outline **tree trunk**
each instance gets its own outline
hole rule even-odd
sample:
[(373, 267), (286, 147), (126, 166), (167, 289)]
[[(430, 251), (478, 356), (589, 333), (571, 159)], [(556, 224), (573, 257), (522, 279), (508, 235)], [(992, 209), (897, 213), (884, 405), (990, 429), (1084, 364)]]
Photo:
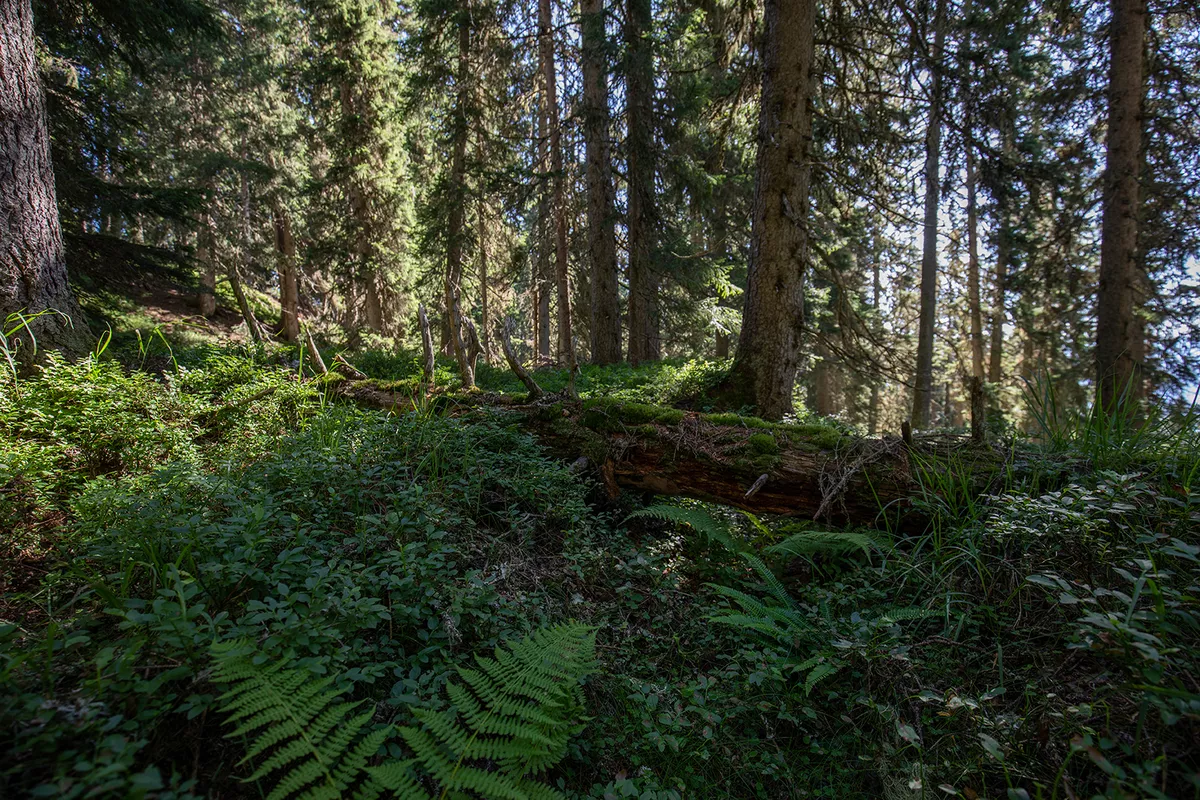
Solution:
[(982, 322), (981, 289), (978, 242), (977, 179), (976, 159), (973, 150), (973, 144), (969, 144), (967, 155), (967, 200), (968, 252), (968, 297), (970, 324), (970, 339), (972, 358), (972, 377), (984, 378), (984, 347)]
[(583, 127), (586, 149), (586, 161), (588, 245), (591, 261), (591, 361), (596, 364), (609, 364), (621, 361), (621, 332), (614, 216), (614, 198), (609, 141), (609, 96), (605, 52), (605, 23), (604, 0), (580, 0), (580, 13), (583, 83)]
[(555, 271), (558, 310), (558, 349), (559, 361), (568, 371), (568, 384), (573, 394), (575, 366), (570, 300), (565, 187), (565, 174), (557, 96), (557, 82), (550, 0), (539, 0), (539, 25), (540, 55), (546, 91), (546, 109), (548, 121), (549, 147), (553, 185), (551, 207), (554, 235)]
[(633, 365), (660, 357), (658, 306), (658, 284), (652, 259), (655, 172), (653, 99), (654, 89), (653, 56), (649, 34), (653, 23), (651, 0), (627, 0), (625, 35), (627, 50), (627, 219), (629, 292), (627, 322), (629, 329), (628, 361)]
[[(30, 0), (5, 0), (0, 5), (0, 177), (0, 309), (0, 325), (9, 315), (19, 312), (32, 316), (48, 310), (29, 324), (39, 347), (79, 355), (90, 349), (90, 334), (68, 283), (50, 151), (45, 105), (40, 80)], [(23, 337), (22, 351), (30, 356), (32, 347), (27, 337)]]
[(298, 281), (295, 244), (288, 213), (279, 200), (275, 199), (273, 203), (273, 220), (280, 281), (280, 307), (282, 330), (285, 340), (294, 343), (299, 341), (300, 331), (298, 305)]
[(927, 428), (930, 423), (933, 388), (933, 358), (936, 317), (938, 259), (938, 213), (939, 207), (942, 95), (942, 81), (941, 70), (945, 36), (945, 0), (937, 0), (934, 21), (934, 37), (929, 66), (931, 86), (926, 134), (925, 193), (918, 343), (911, 424), (914, 429)]
[(1138, 272), (1137, 262), (1139, 198), (1145, 60), (1146, 0), (1112, 0), (1111, 43), (1108, 102), (1108, 122), (1102, 220), (1102, 235), (1097, 312), (1096, 370), (1099, 407), (1105, 414), (1118, 411), (1123, 396), (1128, 395), (1127, 411), (1133, 411), (1142, 393), (1142, 365), (1136, 358), (1139, 348), (1134, 298)]
[(217, 275), (216, 240), (213, 220), (206, 210), (200, 217), (200, 225), (197, 235), (197, 243), (196, 258), (199, 270), (200, 284), (198, 303), (201, 314), (206, 317), (212, 317), (216, 311), (216, 281)]
[(443, 329), (443, 335), (449, 332), (449, 344), (459, 365), (465, 387), (467, 389), (468, 355), (462, 344), (461, 320), (456, 310), (460, 295), (463, 263), (463, 242), (465, 235), (465, 193), (464, 189), (466, 149), (469, 130), (467, 112), (471, 38), (470, 21), (466, 14), (462, 14), (458, 23), (458, 62), (456, 78), (457, 88), (454, 117), (454, 134), (449, 181), (452, 195), (447, 214), (447, 261), (444, 285), (444, 298), (445, 318), (448, 323)]
[[(228, 277), (250, 336), (254, 342), (259, 343), (263, 341), (262, 331), (245, 294), (240, 278), (240, 266), (231, 258), (228, 269)], [(251, 195), (249, 181), (244, 171), (240, 177), (240, 196), (242, 227), (241, 236), (241, 261), (248, 265), (253, 263), (253, 246), (251, 211)], [(243, 147), (242, 158), (246, 159), (246, 153)]]
[[(550, 360), (550, 324), (551, 264), (550, 223), (551, 218), (550, 193), (545, 182), (550, 172), (549, 141), (549, 121), (547, 91), (543, 81), (543, 91), (541, 95), (538, 113), (538, 168), (541, 175), (537, 214), (537, 231), (535, 276), (535, 343), (537, 356), (534, 360), (535, 367), (541, 362)], [(544, 70), (539, 70), (540, 75), (544, 78)]]
[[(880, 268), (877, 248), (873, 248), (871, 255), (872, 263), (872, 307), (875, 313), (872, 323), (877, 335), (882, 334), (882, 320), (880, 303), (882, 291)], [(871, 379), (871, 389), (868, 414), (868, 434), (872, 436), (876, 435), (879, 427), (880, 409), (880, 376), (874, 375)]]
[(743, 320), (735, 361), (727, 380), (717, 390), (738, 405), (752, 405), (763, 418), (778, 419), (791, 411), (804, 315), (803, 280), (808, 258), (809, 207), (812, 70), (814, 51), (815, 0), (767, 0), (765, 8), (765, 43), (750, 257)]
[(478, 242), (480, 265), (479, 279), (480, 287), (482, 340), (481, 345), (482, 353), (485, 363), (491, 363), (489, 291), (488, 258), (487, 236), (488, 232), (486, 202), (480, 202), (478, 212)]
[(1006, 317), (1006, 287), (1008, 266), (1011, 259), (1013, 234), (1012, 227), (1012, 188), (1008, 183), (1009, 165), (1015, 149), (1015, 133), (1011, 113), (1006, 113), (1001, 129), (1002, 151), (999, 177), (996, 187), (998, 221), (996, 239), (996, 257), (991, 315), (990, 350), (988, 369), (988, 382), (999, 383), (1003, 377), (1002, 366), (1004, 336), (1004, 324)]

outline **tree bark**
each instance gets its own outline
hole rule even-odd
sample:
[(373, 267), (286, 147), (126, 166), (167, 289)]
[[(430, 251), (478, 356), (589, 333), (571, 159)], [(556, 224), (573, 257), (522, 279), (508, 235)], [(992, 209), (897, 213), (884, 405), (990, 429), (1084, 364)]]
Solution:
[(288, 214), (280, 201), (276, 198), (273, 203), (273, 220), (280, 281), (280, 310), (283, 335), (286, 341), (294, 343), (299, 341), (300, 331), (298, 306), (299, 302), (298, 281), (295, 243)]
[[(56, 197), (45, 104), (40, 81), (30, 0), (5, 0), (0, 3), (0, 221), (0, 325), (14, 312), (32, 316), (47, 311), (29, 322), (29, 329), (39, 346), (79, 356), (90, 348), (90, 333), (69, 286)], [(19, 335), (22, 360), (32, 353), (32, 344), (26, 334)]]
[(1007, 112), (1001, 127), (1002, 150), (999, 176), (996, 187), (998, 221), (996, 239), (996, 257), (991, 315), (990, 348), (988, 371), (988, 382), (999, 383), (1003, 376), (1003, 364), (1004, 324), (1006, 317), (1006, 299), (1008, 266), (1011, 259), (1013, 234), (1012, 227), (1012, 188), (1009, 184), (1009, 165), (1015, 149), (1015, 135), (1011, 112)]
[(539, 0), (539, 27), (540, 55), (546, 91), (546, 110), (548, 121), (550, 163), (553, 182), (551, 205), (554, 233), (555, 273), (558, 310), (558, 353), (560, 362), (568, 371), (568, 384), (573, 395), (576, 364), (573, 344), (569, 278), (565, 186), (565, 174), (557, 93), (557, 81), (550, 0)]
[(213, 220), (210, 214), (206, 211), (201, 214), (197, 240), (196, 259), (199, 270), (200, 286), (198, 301), (200, 313), (207, 318), (213, 316), (216, 311), (216, 282), (218, 269), (216, 255), (216, 240)]
[(653, 22), (651, 0), (627, 0), (625, 34), (627, 52), (627, 221), (629, 290), (627, 320), (629, 331), (628, 361), (633, 364), (660, 358), (658, 299), (658, 283), (652, 259), (655, 178), (653, 97), (654, 91), (653, 56), (649, 35)]
[(945, 0), (937, 0), (934, 19), (934, 40), (930, 54), (930, 91), (926, 138), (924, 218), (917, 359), (911, 420), (914, 429), (927, 428), (930, 423), (933, 388), (933, 358), (936, 317), (938, 262), (938, 216), (940, 193), (941, 118), (943, 98), (941, 69), (945, 37)]
[(803, 281), (809, 255), (809, 210), (812, 68), (814, 53), (815, 0), (767, 0), (765, 8), (765, 38), (755, 186), (752, 210), (752, 237), (743, 320), (736, 356), (729, 376), (718, 390), (736, 405), (752, 405), (764, 419), (779, 419), (791, 411), (804, 319)]
[(1112, 0), (1106, 163), (1103, 184), (1102, 236), (1097, 313), (1096, 375), (1099, 407), (1105, 414), (1120, 411), (1122, 398), (1128, 396), (1124, 411), (1134, 411), (1142, 389), (1142, 365), (1136, 357), (1139, 349), (1134, 297), (1138, 274), (1138, 251), (1139, 178), (1142, 137), (1142, 109), (1145, 91), (1145, 37), (1147, 22), (1147, 0)]
[(481, 346), (482, 353), (485, 363), (490, 363), (491, 356), (490, 333), (489, 285), (487, 236), (488, 232), (486, 202), (481, 201), (478, 210), (478, 242), (480, 265), (479, 281), (480, 285), (482, 341)]
[(473, 374), (471, 384), (467, 384), (468, 356), (462, 345), (462, 326), (456, 307), (459, 301), (463, 264), (463, 242), (465, 235), (465, 193), (464, 188), (467, 141), (469, 131), (467, 113), (471, 36), (469, 15), (462, 13), (458, 23), (458, 60), (456, 76), (457, 90), (455, 99), (453, 146), (449, 179), (452, 196), (447, 213), (447, 231), (446, 235), (447, 257), (443, 299), (447, 324), (443, 326), (443, 335), (449, 334), (449, 345), (459, 365), (465, 388), (473, 384)]
[[(551, 193), (547, 188), (546, 180), (550, 174), (548, 92), (543, 79), (543, 87), (538, 110), (538, 168), (541, 175), (537, 212), (535, 282), (535, 343), (537, 356), (534, 360), (535, 369), (539, 362), (548, 362), (550, 358), (550, 339), (551, 249)], [(539, 69), (539, 74), (544, 78), (544, 69)]]
[(618, 281), (618, 265), (615, 238), (614, 197), (609, 140), (609, 96), (605, 52), (605, 21), (604, 0), (581, 0), (580, 8), (583, 84), (583, 128), (586, 150), (586, 161), (588, 245), (591, 261), (591, 361), (596, 364), (609, 364), (621, 361), (621, 332)]

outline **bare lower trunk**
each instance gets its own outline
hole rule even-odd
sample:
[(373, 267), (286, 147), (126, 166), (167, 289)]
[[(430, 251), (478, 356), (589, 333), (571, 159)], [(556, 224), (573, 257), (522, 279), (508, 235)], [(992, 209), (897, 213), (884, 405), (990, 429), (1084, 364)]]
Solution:
[(479, 280), (480, 286), (482, 342), (481, 343), (482, 353), (485, 363), (491, 361), (489, 291), (487, 225), (486, 208), (485, 204), (480, 203), (478, 225), (480, 268)]
[(211, 217), (206, 212), (201, 218), (197, 239), (196, 259), (199, 271), (200, 283), (198, 302), (200, 313), (206, 317), (210, 317), (216, 313), (216, 282), (218, 271), (216, 256), (216, 240)]
[(791, 411), (804, 315), (803, 279), (808, 259), (811, 114), (809, 100), (812, 90), (811, 72), (814, 54), (815, 0), (766, 0), (763, 76), (749, 266), (743, 321), (732, 373), (718, 390), (734, 405), (752, 405), (763, 418), (778, 419)]
[(1139, 175), (1141, 160), (1142, 108), (1145, 91), (1145, 34), (1147, 22), (1146, 0), (1112, 0), (1111, 44), (1106, 151), (1097, 314), (1096, 366), (1099, 407), (1108, 414), (1116, 411), (1123, 396), (1128, 396), (1127, 410), (1133, 410), (1142, 392), (1142, 365), (1140, 361), (1140, 327), (1135, 318), (1135, 289), (1138, 277), (1138, 253)]
[(1010, 165), (1015, 149), (1015, 126), (1011, 109), (1006, 109), (1000, 126), (1001, 146), (1000, 172), (993, 191), (996, 197), (998, 220), (996, 239), (996, 257), (991, 314), (990, 349), (988, 369), (988, 382), (999, 383), (1003, 376), (1004, 325), (1007, 315), (1006, 300), (1008, 269), (1013, 249), (1013, 188), (1010, 182)]
[(278, 269), (280, 277), (280, 307), (282, 331), (285, 339), (289, 342), (298, 342), (300, 335), (300, 329), (298, 311), (298, 282), (295, 244), (289, 217), (281, 202), (277, 200), (273, 203), (273, 216), (276, 248), (278, 259)]
[[(90, 348), (90, 333), (69, 287), (57, 204), (44, 99), (41, 87), (30, 0), (5, 0), (0, 3), (0, 177), (0, 280), (0, 326), (11, 314), (24, 313), (39, 347), (79, 355)], [(21, 358), (32, 355), (32, 340), (21, 334)]]
[[(552, 282), (550, 233), (551, 215), (550, 200), (551, 194), (547, 187), (546, 181), (550, 168), (549, 145), (549, 121), (547, 92), (544, 82), (538, 114), (538, 158), (539, 170), (543, 177), (539, 190), (536, 239), (535, 290), (535, 343), (537, 356), (534, 363), (550, 360), (550, 299)], [(544, 78), (544, 71), (539, 72)]]
[(980, 271), (978, 246), (977, 175), (973, 144), (969, 144), (967, 155), (967, 188), (968, 266), (968, 299), (970, 323), (970, 340), (972, 359), (972, 377), (982, 379), (984, 375), (984, 348), (981, 301)]
[(628, 282), (629, 290), (627, 321), (629, 329), (628, 360), (633, 364), (660, 358), (658, 307), (658, 281), (652, 259), (655, 176), (653, 98), (654, 89), (653, 58), (649, 37), (653, 22), (651, 0), (628, 0), (626, 17), (627, 73), (627, 191)]
[(558, 349), (559, 361), (568, 371), (569, 393), (574, 394), (575, 365), (570, 298), (565, 188), (565, 174), (557, 96), (557, 84), (550, 0), (539, 0), (539, 25), (540, 55), (546, 91), (546, 111), (548, 119), (550, 161), (553, 183), (551, 206), (554, 234), (555, 274), (558, 311)]
[(591, 360), (598, 365), (621, 361), (621, 333), (614, 214), (614, 198), (609, 141), (609, 98), (605, 52), (604, 0), (581, 0), (580, 9), (584, 103), (584, 135), (586, 146), (586, 163), (588, 246), (591, 263)]
[[(454, 119), (453, 148), (449, 180), (453, 195), (447, 213), (447, 257), (443, 299), (448, 326), (442, 331), (444, 336), (448, 333), (450, 346), (459, 364), (464, 386), (468, 386), (467, 354), (462, 345), (462, 324), (457, 308), (460, 298), (463, 263), (463, 242), (465, 235), (465, 194), (464, 190), (466, 149), (469, 130), (467, 117), (469, 56), (471, 43), (470, 19), (464, 15), (459, 21), (458, 40), (457, 92)], [(473, 373), (469, 385), (473, 385)]]
[(729, 357), (730, 347), (730, 338), (728, 334), (722, 331), (715, 333), (714, 354), (715, 358), (720, 359), (724, 359)]
[(925, 191), (918, 342), (911, 423), (914, 430), (930, 426), (933, 389), (934, 330), (936, 323), (937, 282), (938, 274), (938, 221), (940, 176), (942, 93), (942, 82), (940, 69), (945, 37), (944, 23), (945, 0), (937, 0), (934, 21), (934, 40), (930, 56), (930, 92), (925, 144), (926, 150), (924, 173)]

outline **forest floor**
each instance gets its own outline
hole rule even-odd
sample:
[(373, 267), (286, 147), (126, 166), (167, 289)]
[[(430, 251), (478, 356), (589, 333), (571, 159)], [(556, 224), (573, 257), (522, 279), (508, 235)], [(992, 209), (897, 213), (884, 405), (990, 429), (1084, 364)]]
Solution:
[[(148, 307), (99, 298), (115, 334), (103, 354), (72, 364), (51, 357), (35, 375), (2, 378), (0, 424), (0, 797), (289, 797), (282, 776), (302, 770), (328, 796), (368, 795), (370, 781), (408, 780), (394, 796), (553, 796), (610, 798), (953, 797), (1192, 797), (1200, 795), (1200, 471), (1196, 421), (1162, 420), (1135, 431), (1115, 431), (1084, 412), (1047, 421), (1036, 440), (1004, 433), (1024, 468), (1001, 469), (985, 494), (951, 463), (917, 474), (912, 501), (927, 523), (903, 536), (880, 524), (844, 530), (798, 518), (761, 518), (719, 506), (608, 493), (597, 477), (547, 453), (505, 409), (484, 407), (450, 416), (431, 405), (397, 415), (347, 405), (282, 345), (256, 349), (237, 338), (235, 318), (196, 328), (179, 296), (164, 294)], [(434, 732), (473, 720), (461, 691), (466, 669), (501, 643), (540, 642), (550, 652), (583, 629), (595, 638), (595, 663), (584, 668), (582, 706), (543, 703), (536, 736), (489, 734), (491, 753), (456, 758), (479, 737), (437, 738)], [(304, 752), (328, 725), (315, 712), (294, 736), (281, 721), (288, 691), (264, 711), (279, 742), (235, 727), (229, 686), (319, 686), (301, 697), (335, 691), (367, 712), (340, 740)], [(721, 374), (723, 364), (695, 361), (581, 370), (582, 394), (669, 405)], [(380, 380), (412, 381), (421, 369), (416, 353), (365, 350), (346, 354), (358, 369)], [(488, 391), (521, 391), (509, 372), (483, 365), (478, 380)], [(439, 360), (438, 392), (454, 392), (455, 370)], [(549, 392), (565, 386), (563, 373), (542, 369), (537, 378)], [(520, 774), (502, 744), (528, 761), (537, 750), (539, 767)], [(366, 754), (342, 774), (321, 759), (350, 764), (351, 737)]]

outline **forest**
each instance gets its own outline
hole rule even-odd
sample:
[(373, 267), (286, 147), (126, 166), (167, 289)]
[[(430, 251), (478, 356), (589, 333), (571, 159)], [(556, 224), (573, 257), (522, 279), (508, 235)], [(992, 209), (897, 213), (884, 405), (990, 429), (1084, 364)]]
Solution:
[(1200, 486), (1200, 114), (1200, 5), (1181, 0), (0, 0), (0, 798), (476, 798), (480, 800), (749, 798), (1200, 799)]

